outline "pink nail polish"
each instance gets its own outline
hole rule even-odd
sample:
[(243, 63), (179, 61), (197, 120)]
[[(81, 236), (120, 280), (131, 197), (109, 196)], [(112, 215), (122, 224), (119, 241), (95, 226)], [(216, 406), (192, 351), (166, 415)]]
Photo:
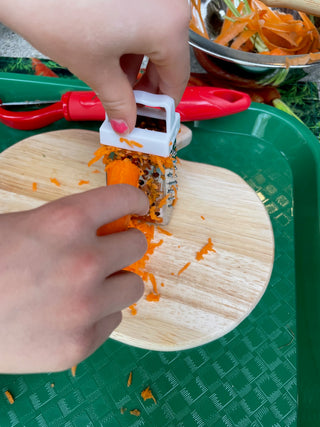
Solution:
[(118, 120), (114, 119), (109, 121), (114, 131), (119, 134), (123, 135), (128, 133), (128, 126), (125, 121), (121, 120)]

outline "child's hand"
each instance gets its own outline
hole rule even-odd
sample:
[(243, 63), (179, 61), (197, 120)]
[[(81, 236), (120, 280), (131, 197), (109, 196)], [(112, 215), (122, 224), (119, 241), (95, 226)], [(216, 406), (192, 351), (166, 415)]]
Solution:
[(102, 344), (121, 321), (121, 310), (138, 300), (143, 295), (143, 280), (133, 273), (120, 270), (143, 257), (147, 248), (146, 239), (140, 231), (133, 229), (123, 232), (101, 237), (96, 236), (97, 227), (130, 213), (146, 214), (149, 202), (143, 192), (129, 185), (112, 185), (61, 199), (33, 210), (0, 216), (0, 372), (7, 373), (55, 371), (67, 369), (83, 360)]
[(71, 71), (90, 86), (98, 95), (103, 104), (115, 130), (119, 133), (126, 133), (134, 128), (136, 117), (136, 106), (132, 90), (138, 73), (143, 55), (147, 55), (151, 61), (139, 87), (155, 93), (159, 92), (172, 96), (178, 104), (188, 80), (190, 66), (188, 40), (188, 28), (190, 17), (190, 8), (187, 0), (59, 0), (38, 0), (18, 1), (0, 0), (0, 21), (19, 33), (39, 50)]

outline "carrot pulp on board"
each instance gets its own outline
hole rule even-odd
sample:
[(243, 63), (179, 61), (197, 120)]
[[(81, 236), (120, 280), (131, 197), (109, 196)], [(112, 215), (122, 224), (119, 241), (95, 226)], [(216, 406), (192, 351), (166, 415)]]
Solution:
[(216, 252), (214, 248), (213, 247), (212, 239), (210, 238), (208, 238), (208, 240), (207, 244), (202, 247), (202, 249), (196, 253), (196, 260), (199, 261), (203, 259), (205, 254), (206, 254), (210, 251), (212, 252)]
[(61, 184), (60, 183), (56, 178), (50, 178), (51, 183), (55, 184), (56, 186), (60, 187)]

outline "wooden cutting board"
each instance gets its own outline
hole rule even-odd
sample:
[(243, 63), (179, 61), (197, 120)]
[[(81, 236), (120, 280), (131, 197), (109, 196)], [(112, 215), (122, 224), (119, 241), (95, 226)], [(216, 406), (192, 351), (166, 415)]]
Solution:
[[(156, 232), (156, 240), (164, 239), (164, 243), (156, 249), (146, 269), (155, 275), (161, 295), (159, 302), (149, 302), (142, 298), (137, 304), (137, 315), (133, 316), (129, 309), (124, 310), (122, 323), (112, 335), (114, 339), (139, 347), (156, 350), (179, 350), (201, 345), (223, 336), (234, 328), (253, 310), (265, 291), (272, 271), (274, 252), (274, 239), (269, 217), (257, 195), (239, 176), (228, 170), (208, 165), (182, 160), (178, 168), (179, 197), (170, 223), (165, 228), (173, 234), (168, 236)], [(36, 135), (24, 140), (9, 148), (0, 155), (0, 189), (1, 213), (34, 208), (46, 202), (74, 193), (105, 185), (105, 177), (101, 161), (88, 168), (87, 164), (99, 144), (99, 134), (91, 131), (77, 130), (65, 130)], [(216, 252), (210, 252), (200, 261), (195, 261), (195, 255), (207, 242), (211, 236)], [(62, 184), (58, 188), (49, 180), (54, 176)], [(190, 260), (190, 266), (180, 275), (176, 274)], [(79, 186), (79, 180), (90, 180), (89, 184)], [(38, 188), (36, 192), (32, 191), (32, 182), (37, 182)], [(151, 284), (146, 282), (146, 295), (151, 289)], [(103, 173), (92, 173), (96, 169)]]

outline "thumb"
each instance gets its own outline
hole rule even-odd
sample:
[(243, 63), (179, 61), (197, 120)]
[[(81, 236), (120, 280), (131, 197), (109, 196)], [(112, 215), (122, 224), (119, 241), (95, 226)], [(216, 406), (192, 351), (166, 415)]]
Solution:
[(105, 109), (107, 116), (114, 131), (119, 134), (124, 135), (128, 134), (134, 129), (136, 121), (136, 103), (133, 90), (127, 76), (118, 64), (117, 66), (110, 68), (103, 74), (103, 78), (100, 77), (99, 82), (96, 81), (93, 89), (97, 94), (101, 102)]

